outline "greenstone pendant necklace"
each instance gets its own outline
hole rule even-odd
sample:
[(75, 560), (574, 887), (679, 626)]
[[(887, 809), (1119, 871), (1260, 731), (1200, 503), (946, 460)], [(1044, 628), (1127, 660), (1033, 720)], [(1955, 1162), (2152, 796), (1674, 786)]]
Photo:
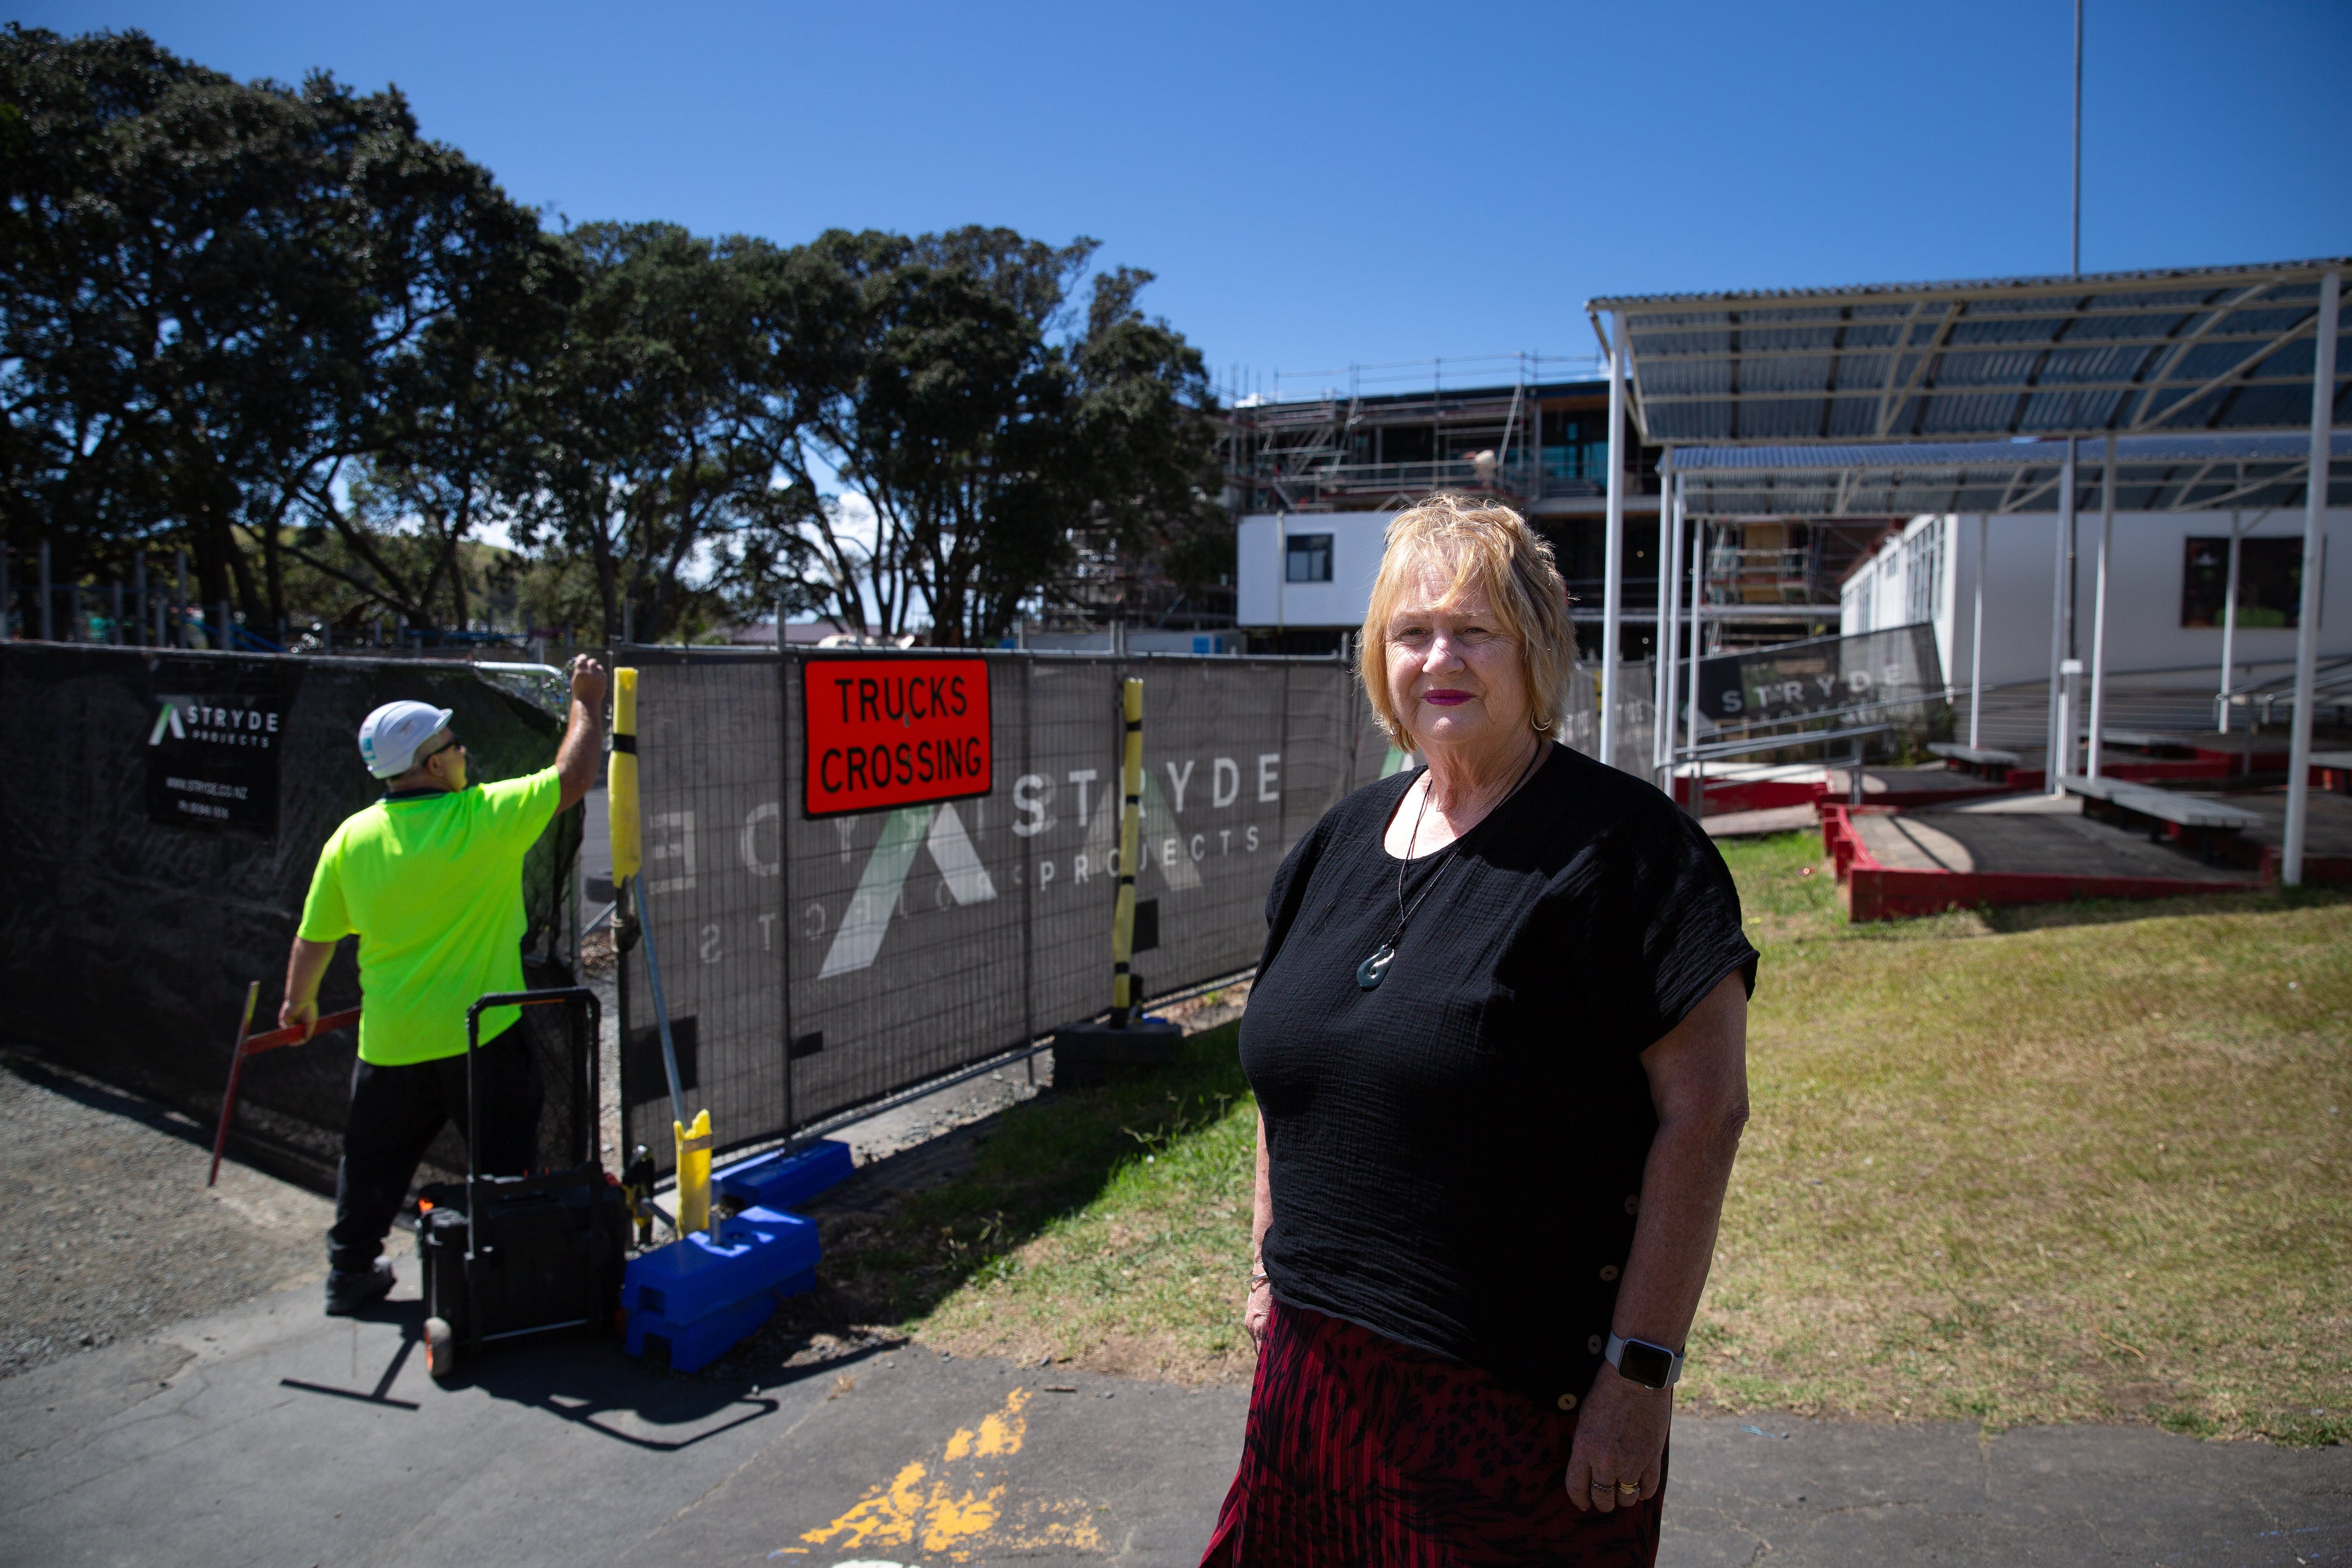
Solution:
[[(1368, 992), (1379, 988), (1396, 955), (1395, 945), (1411, 916), (1443, 878), (1445, 858), (1463, 841), (1459, 836), (1431, 858), (1439, 863), (1433, 866), (1423, 888), (1407, 906), (1404, 897), (1405, 875), (1432, 792), (1425, 783), (1405, 853), (1399, 862), (1397, 886), (1398, 918), (1390, 938), (1359, 964), (1354, 975), (1360, 989)], [(1545, 745), (1539, 741), (1534, 756), (1506, 795), (1492, 809), (1496, 811), (1521, 788), (1545, 756)]]

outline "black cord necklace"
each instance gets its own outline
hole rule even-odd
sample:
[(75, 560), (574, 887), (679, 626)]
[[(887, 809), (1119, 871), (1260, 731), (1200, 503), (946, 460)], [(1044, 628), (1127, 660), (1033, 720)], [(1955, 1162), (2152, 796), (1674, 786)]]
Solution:
[[(1398, 919), (1389, 940), (1360, 963), (1356, 971), (1357, 984), (1366, 992), (1379, 987), (1396, 955), (1395, 944), (1412, 914), (1442, 879), (1446, 859), (1463, 840), (1459, 836), (1432, 857), (1433, 866), (1424, 884), (1408, 907), (1404, 898), (1405, 875), (1432, 791), (1425, 784), (1403, 858), (1400, 859), (1397, 888)], [(1509, 790), (1486, 815), (1490, 816), (1520, 789), (1545, 756), (1545, 744), (1539, 740), (1534, 756)]]

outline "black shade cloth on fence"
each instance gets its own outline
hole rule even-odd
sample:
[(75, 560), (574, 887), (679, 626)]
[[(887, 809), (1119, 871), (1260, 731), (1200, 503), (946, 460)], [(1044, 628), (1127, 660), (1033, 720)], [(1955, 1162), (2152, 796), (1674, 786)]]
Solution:
[[(337, 824), (382, 793), (362, 766), (355, 740), (362, 719), (380, 703), (408, 697), (452, 709), (478, 778), (512, 778), (551, 763), (560, 725), (553, 717), (452, 663), (178, 652), (0, 642), (0, 711), (7, 714), (8, 743), (0, 749), (0, 818), (8, 825), (0, 864), (0, 1041), (178, 1108), (209, 1127), (217, 1114), (246, 984), (262, 982), (256, 1029), (273, 1026), (287, 955), (319, 850)], [(314, 1184), (332, 1181), (355, 1042), (348, 1032), (253, 1058), (243, 1076), (234, 1148)], [(526, 859), (527, 948), (568, 959), (581, 812), (561, 818)], [(322, 986), (322, 1011), (359, 1002), (352, 942), (343, 943)], [(158, 773), (157, 758), (194, 759), (206, 724), (237, 741), (248, 755)], [(558, 1148), (570, 1131), (559, 1057), (550, 1058), (545, 1145)], [(427, 1159), (443, 1174), (461, 1170), (456, 1141), (445, 1138)], [(265, 823), (252, 790), (266, 767), (275, 797)], [(181, 808), (210, 800), (239, 813), (208, 819)], [(530, 984), (567, 983), (560, 968), (531, 964)]]
[[(768, 1140), (1099, 1014), (1109, 1005), (1123, 678), (1143, 679), (1145, 771), (1138, 883), (1142, 928), (1157, 941), (1134, 957), (1150, 995), (1247, 969), (1259, 956), (1265, 893), (1282, 855), (1336, 801), (1402, 760), (1373, 722), (1351, 667), (1327, 659), (1129, 658), (990, 652), (993, 789), (984, 796), (811, 820), (802, 811), (803, 664), (826, 656), (631, 648), (615, 657), (640, 668), (638, 722), (646, 904), (691, 1112), (708, 1107), (720, 1149)], [(641, 943), (624, 963), (622, 1093), (629, 1143), (645, 1142), (668, 1169), (671, 1114)]]

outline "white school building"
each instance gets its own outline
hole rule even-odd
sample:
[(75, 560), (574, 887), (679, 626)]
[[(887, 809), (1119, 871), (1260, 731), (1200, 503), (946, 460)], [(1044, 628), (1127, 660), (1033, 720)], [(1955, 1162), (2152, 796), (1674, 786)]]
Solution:
[[(2221, 686), (2224, 640), (2229, 641), (2233, 686), (2291, 668), (2294, 661), (2304, 514), (2295, 507), (2248, 512), (2117, 512), (2109, 563), (2105, 659), (2109, 679), (2179, 688)], [(1848, 635), (1930, 621), (1947, 682), (1965, 691), (1978, 667), (1974, 613), (1980, 561), (1984, 584), (1981, 680), (1990, 689), (2046, 682), (2053, 613), (2064, 604), (2052, 590), (2060, 558), (2060, 519), (2052, 513), (1922, 515), (1889, 528), (1883, 541), (1853, 566), (1840, 588), (1841, 633)], [(2352, 656), (2352, 510), (2326, 513), (2319, 644), (2321, 660)], [(2103, 521), (2095, 510), (2077, 518), (2074, 592), (2074, 654), (2088, 658), (2096, 610), (2095, 556)], [(2238, 531), (2239, 591), (2234, 631), (2225, 613), (2232, 528)]]

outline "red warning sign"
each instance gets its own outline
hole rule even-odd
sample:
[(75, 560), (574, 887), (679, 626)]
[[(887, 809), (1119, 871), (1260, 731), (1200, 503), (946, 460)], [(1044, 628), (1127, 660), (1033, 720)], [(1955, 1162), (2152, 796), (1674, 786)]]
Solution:
[(808, 817), (830, 816), (988, 794), (993, 786), (989, 665), (985, 658), (814, 658), (803, 664), (804, 806)]

